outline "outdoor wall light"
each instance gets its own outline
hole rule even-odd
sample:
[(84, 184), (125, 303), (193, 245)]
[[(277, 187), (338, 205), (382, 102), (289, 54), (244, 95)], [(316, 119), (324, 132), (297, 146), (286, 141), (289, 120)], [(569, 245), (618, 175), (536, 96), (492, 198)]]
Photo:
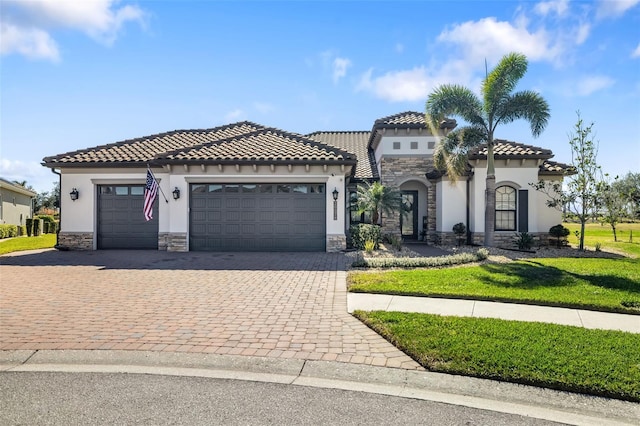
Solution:
[(337, 189), (338, 188), (334, 188), (332, 194), (334, 202), (333, 203), (333, 220), (337, 220), (338, 213), (337, 202), (339, 193)]
[(77, 189), (75, 188), (73, 188), (71, 192), (69, 194), (72, 201), (74, 201), (78, 199), (79, 197), (79, 193)]
[(337, 201), (339, 193), (337, 189), (338, 188), (334, 188), (333, 192), (332, 193), (334, 202), (335, 201)]
[(180, 197), (180, 189), (178, 187), (174, 187), (176, 188), (172, 191), (173, 198), (174, 200), (178, 200)]

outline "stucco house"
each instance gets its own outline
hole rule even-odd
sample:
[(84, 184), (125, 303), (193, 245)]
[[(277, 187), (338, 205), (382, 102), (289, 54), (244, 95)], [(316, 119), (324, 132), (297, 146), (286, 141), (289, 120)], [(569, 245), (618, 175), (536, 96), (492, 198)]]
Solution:
[[(61, 227), (58, 246), (73, 249), (142, 248), (177, 251), (337, 251), (345, 248), (349, 226), (364, 219), (350, 208), (358, 184), (377, 180), (400, 189), (403, 195), (403, 212), (382, 219), (383, 232), (402, 235), (406, 239), (417, 239), (424, 233), (430, 241), (451, 239), (453, 224), (460, 222), (467, 224), (473, 240), (479, 242), (483, 235), (483, 200), (486, 154), (481, 148), (471, 155), (469, 173), (453, 184), (434, 169), (432, 156), (438, 137), (429, 131), (423, 113), (405, 112), (376, 120), (370, 131), (318, 132), (302, 135), (245, 121), (208, 129), (173, 131), (85, 149), (44, 158), (43, 165), (61, 172)], [(567, 166), (550, 160), (554, 155), (549, 150), (507, 141), (499, 141), (496, 146), (497, 216), (497, 239), (512, 239), (516, 230), (542, 234), (561, 221), (560, 213), (545, 206), (545, 197), (529, 189), (529, 184), (542, 179), (561, 180)], [(145, 221), (142, 211), (147, 165), (151, 168), (162, 190), (154, 206), (153, 220)], [(455, 127), (455, 120), (442, 122), (439, 137)]]
[(33, 201), (36, 196), (36, 192), (30, 190), (22, 186), (2, 178), (0, 178), (0, 224), (21, 225), (25, 225), (27, 218), (33, 217)]

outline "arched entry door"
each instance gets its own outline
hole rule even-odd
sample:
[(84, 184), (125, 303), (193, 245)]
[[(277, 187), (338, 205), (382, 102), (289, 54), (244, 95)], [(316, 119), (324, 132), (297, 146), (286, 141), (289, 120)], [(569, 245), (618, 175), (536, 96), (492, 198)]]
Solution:
[(401, 191), (401, 209), (400, 220), (401, 234), (403, 239), (412, 239), (417, 240), (418, 236), (418, 191)]

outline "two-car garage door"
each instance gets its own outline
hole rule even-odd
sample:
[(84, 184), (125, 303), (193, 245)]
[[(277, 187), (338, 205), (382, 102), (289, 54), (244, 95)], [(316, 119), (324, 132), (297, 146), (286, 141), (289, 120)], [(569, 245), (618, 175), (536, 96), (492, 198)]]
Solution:
[(265, 183), (243, 184), (190, 184), (190, 202), (189, 249), (195, 251), (325, 251), (326, 220), (325, 184), (277, 184)]
[[(189, 250), (196, 251), (324, 251), (326, 244), (326, 197), (324, 184), (276, 184), (266, 183), (244, 184), (190, 184), (189, 208)], [(100, 185), (98, 189), (98, 249), (158, 249), (158, 199), (154, 205), (153, 220), (146, 222), (143, 215), (144, 185)]]

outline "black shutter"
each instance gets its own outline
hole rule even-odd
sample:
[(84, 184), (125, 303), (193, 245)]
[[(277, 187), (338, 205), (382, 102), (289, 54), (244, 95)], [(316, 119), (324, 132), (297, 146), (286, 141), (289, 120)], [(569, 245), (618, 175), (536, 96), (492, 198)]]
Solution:
[(528, 190), (519, 190), (518, 217), (518, 232), (528, 232)]

